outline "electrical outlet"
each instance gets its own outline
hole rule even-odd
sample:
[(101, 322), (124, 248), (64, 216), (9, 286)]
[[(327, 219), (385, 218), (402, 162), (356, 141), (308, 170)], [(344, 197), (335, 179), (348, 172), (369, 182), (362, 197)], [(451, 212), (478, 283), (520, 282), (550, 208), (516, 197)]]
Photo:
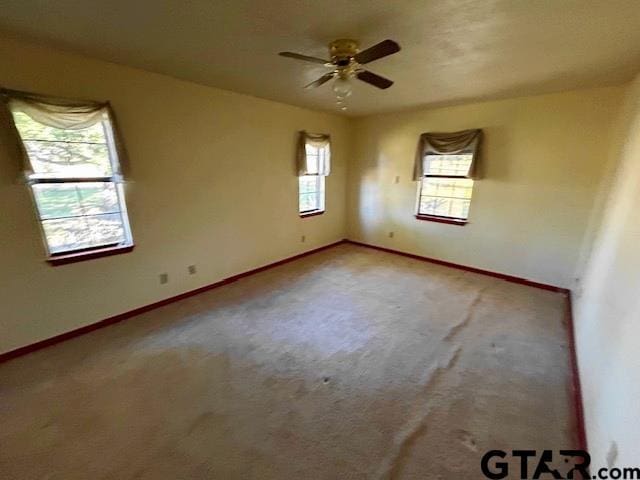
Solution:
[(189, 265), (187, 268), (189, 274), (192, 275), (196, 273), (197, 269), (196, 270), (196, 265)]
[(159, 278), (160, 284), (164, 284), (168, 283), (169, 279), (168, 274), (166, 273), (161, 273), (159, 276)]
[(394, 232), (392, 231), (390, 231), (388, 235), (389, 237), (390, 238), (394, 238)]
[(306, 237), (307, 236), (303, 235), (301, 237), (301, 241), (303, 244), (306, 240)]

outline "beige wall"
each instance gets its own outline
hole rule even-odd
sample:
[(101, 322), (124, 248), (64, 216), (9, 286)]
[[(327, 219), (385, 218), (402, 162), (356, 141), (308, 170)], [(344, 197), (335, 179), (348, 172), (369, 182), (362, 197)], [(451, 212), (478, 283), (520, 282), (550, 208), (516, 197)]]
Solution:
[(637, 410), (640, 399), (640, 348), (637, 343), (640, 336), (640, 225), (638, 212), (640, 205), (640, 75), (629, 88), (622, 116), (619, 156), (620, 161), (612, 189), (604, 210), (602, 225), (582, 282), (575, 299), (575, 311), (576, 338), (585, 410), (588, 442), (594, 464), (598, 467), (609, 464), (624, 467), (638, 466), (640, 455), (640, 415)]
[[(171, 78), (7, 40), (0, 40), (0, 86), (69, 97), (112, 101), (131, 157), (132, 183), (128, 186), (127, 201), (136, 249), (133, 253), (57, 267), (46, 265), (38, 226), (26, 187), (17, 185), (13, 160), (0, 148), (0, 352), (11, 350), (102, 319), (343, 238), (345, 234), (345, 206), (346, 166), (349, 144), (349, 125), (347, 119), (176, 80)], [(295, 134), (300, 129), (333, 134), (333, 172), (327, 180), (326, 214), (300, 220), (297, 213), (297, 179), (293, 169)], [(167, 271), (171, 282), (160, 286), (157, 274)], [(198, 274), (190, 277), (186, 269), (189, 264), (197, 264)]]
[[(612, 125), (621, 101), (624, 88), (614, 87), (481, 103), (437, 109), (371, 116), (355, 121), (354, 157), (349, 172), (348, 236), (352, 239), (564, 287), (571, 287), (583, 246), (591, 210), (610, 157), (609, 140)], [(412, 164), (419, 134), (428, 131), (454, 131), (468, 128), (482, 128), (485, 133), (483, 156), (483, 178), (475, 183), (468, 225), (463, 227), (416, 220), (414, 216), (418, 185), (411, 180)]]

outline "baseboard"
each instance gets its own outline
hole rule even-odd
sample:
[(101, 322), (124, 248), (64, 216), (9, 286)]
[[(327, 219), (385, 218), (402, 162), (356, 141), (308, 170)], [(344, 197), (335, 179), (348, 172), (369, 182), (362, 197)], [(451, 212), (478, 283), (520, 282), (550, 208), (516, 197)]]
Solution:
[(254, 269), (240, 273), (211, 284), (137, 308), (102, 320), (55, 336), (47, 339), (0, 354), (0, 364), (15, 358), (73, 338), (114, 324), (166, 305), (234, 282), (242, 278), (279, 266), (335, 246), (347, 242), (344, 239), (339, 241), (292, 256)]
[(414, 259), (470, 272), (477, 273), (497, 278), (511, 282), (565, 294), (569, 294), (569, 289), (548, 284), (546, 284), (507, 274), (495, 272), (474, 267), (455, 263), (433, 258), (405, 252), (375, 245), (374, 245), (348, 239), (344, 242), (348, 243), (403, 256)]
[(566, 327), (568, 331), (568, 345), (570, 361), (571, 375), (571, 391), (572, 399), (576, 420), (576, 435), (577, 449), (587, 451), (588, 447), (586, 433), (582, 392), (577, 357), (576, 345), (571, 292), (569, 291), (566, 296), (565, 319)]

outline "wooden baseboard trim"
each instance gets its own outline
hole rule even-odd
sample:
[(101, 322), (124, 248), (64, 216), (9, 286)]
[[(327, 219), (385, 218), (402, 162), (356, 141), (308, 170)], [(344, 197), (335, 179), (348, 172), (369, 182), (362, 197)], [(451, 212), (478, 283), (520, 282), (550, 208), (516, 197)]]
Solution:
[(333, 247), (346, 242), (344, 239), (339, 241), (317, 248), (247, 271), (232, 276), (211, 284), (134, 309), (102, 320), (55, 336), (53, 337), (0, 354), (0, 364), (10, 360), (73, 338), (108, 326), (180, 300), (196, 295), (200, 293), (232, 283), (242, 278), (273, 268)]
[(571, 378), (571, 392), (576, 424), (576, 448), (580, 450), (587, 451), (588, 446), (586, 432), (582, 392), (577, 357), (576, 345), (571, 292), (569, 291), (566, 296), (565, 317), (565, 322), (568, 334), (568, 347), (570, 360)]
[(565, 294), (569, 294), (569, 290), (565, 288), (538, 282), (515, 276), (491, 271), (465, 265), (450, 262), (433, 258), (405, 252), (388, 248), (347, 239), (345, 243), (348, 243), (403, 256), (414, 259), (471, 272), (485, 275), (515, 283), (529, 286)]

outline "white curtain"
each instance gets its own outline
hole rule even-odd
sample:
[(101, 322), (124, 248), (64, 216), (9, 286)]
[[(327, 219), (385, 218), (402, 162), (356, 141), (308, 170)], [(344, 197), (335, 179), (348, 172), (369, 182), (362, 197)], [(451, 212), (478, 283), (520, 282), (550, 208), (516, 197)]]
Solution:
[[(330, 159), (331, 155), (330, 146), (330, 136), (327, 134), (317, 134), (309, 133), (305, 131), (299, 132), (296, 159), (296, 168), (298, 176), (311, 175), (329, 176), (330, 172)], [(324, 161), (319, 165), (317, 170), (309, 168), (307, 161), (307, 156), (306, 149), (307, 145), (317, 148), (321, 148), (325, 150)]]
[(11, 143), (14, 147), (14, 152), (21, 157), (23, 174), (27, 175), (31, 172), (31, 168), (28, 155), (16, 127), (12, 112), (20, 112), (24, 113), (37, 122), (50, 127), (66, 130), (77, 130), (89, 128), (97, 123), (105, 121), (110, 124), (113, 135), (113, 141), (118, 157), (118, 164), (121, 171), (115, 174), (122, 174), (128, 164), (128, 160), (112, 108), (108, 102), (101, 102), (77, 100), (61, 98), (5, 89), (0, 89), (0, 95), (2, 102), (0, 117), (0, 128), (11, 137)]

